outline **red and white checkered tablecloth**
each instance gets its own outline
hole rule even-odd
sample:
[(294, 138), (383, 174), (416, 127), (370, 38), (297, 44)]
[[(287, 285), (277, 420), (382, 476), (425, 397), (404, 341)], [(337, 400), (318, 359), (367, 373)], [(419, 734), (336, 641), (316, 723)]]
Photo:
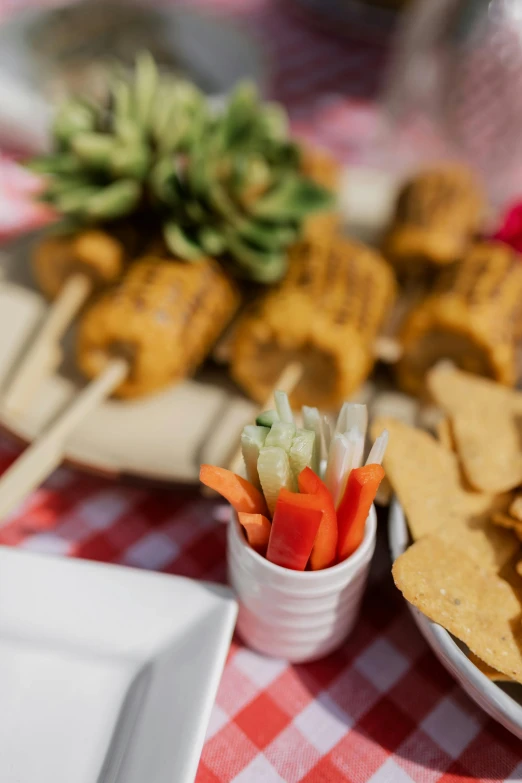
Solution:
[[(476, 779), (484, 781), (522, 780), (522, 754), (520, 742), (484, 714), (464, 694), (424, 644), (392, 582), (383, 529), (359, 625), (341, 651), (317, 663), (295, 666), (256, 655), (234, 639), (213, 711), (196, 783), (343, 783), (435, 783)], [(225, 532), (221, 505), (188, 490), (159, 491), (118, 485), (63, 468), (21, 505), (0, 531), (0, 543), (41, 552), (106, 561), (202, 579), (225, 581)], [(373, 125), (374, 111), (370, 104), (355, 102), (347, 95), (372, 95), (377, 83), (382, 52), (371, 43), (326, 38), (270, 0), (204, 0), (220, 12), (237, 14), (270, 44), (274, 63), (274, 94), (290, 106), (295, 128), (326, 145), (344, 159), (357, 159), (359, 138)], [(0, 158), (0, 237), (42, 218), (28, 209), (26, 194), (32, 186), (6, 158)], [(17, 448), (0, 438), (0, 473), (17, 456)], [(21, 3), (0, 0), (0, 11), (15, 10)]]

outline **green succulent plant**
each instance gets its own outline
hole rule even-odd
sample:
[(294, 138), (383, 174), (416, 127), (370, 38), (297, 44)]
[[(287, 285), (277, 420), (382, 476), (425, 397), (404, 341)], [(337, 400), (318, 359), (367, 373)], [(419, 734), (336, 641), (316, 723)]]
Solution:
[(89, 224), (105, 224), (133, 215), (145, 215), (149, 226), (158, 226), (170, 251), (178, 257), (193, 262), (205, 255), (219, 257), (238, 274), (261, 283), (272, 283), (284, 276), (288, 246), (300, 236), (305, 218), (313, 212), (332, 207), (333, 195), (300, 172), (300, 147), (289, 138), (286, 113), (279, 105), (260, 101), (252, 85), (240, 84), (222, 108), (212, 108), (195, 86), (184, 81), (162, 80), (150, 55), (139, 56), (133, 78), (119, 77), (113, 81), (108, 105), (95, 105), (74, 97), (59, 109), (53, 126), (53, 152), (32, 162), (32, 167), (48, 176), (44, 197), (62, 216), (60, 227), (71, 231)]
[(58, 109), (52, 130), (53, 148), (51, 153), (30, 162), (31, 169), (48, 176), (43, 198), (54, 206), (63, 219), (60, 227), (72, 229), (90, 223), (106, 223), (129, 215), (136, 211), (150, 208), (149, 174), (158, 160), (186, 149), (198, 127), (204, 125), (207, 108), (204, 97), (194, 85), (180, 80), (161, 80), (153, 58), (146, 52), (137, 58), (134, 77), (121, 75), (113, 79), (107, 105), (96, 104), (77, 98), (68, 99)]
[(187, 154), (179, 157), (174, 167), (169, 158), (159, 161), (151, 172), (152, 189), (160, 203), (168, 208), (169, 213), (163, 225), (165, 241), (172, 252), (188, 260), (197, 260), (202, 253), (229, 258), (239, 274), (262, 283), (271, 283), (280, 279), (286, 271), (287, 249), (300, 235), (305, 218), (313, 212), (333, 207), (333, 194), (300, 173), (300, 147), (289, 139), (286, 114), (280, 105), (260, 102), (252, 85), (244, 83), (236, 89), (222, 111), (208, 120), (203, 133), (191, 140)]

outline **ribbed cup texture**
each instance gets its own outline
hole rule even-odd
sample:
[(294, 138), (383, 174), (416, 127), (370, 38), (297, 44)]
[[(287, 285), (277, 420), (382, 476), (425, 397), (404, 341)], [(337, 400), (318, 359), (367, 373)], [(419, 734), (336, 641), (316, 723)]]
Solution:
[(229, 581), (236, 593), (240, 604), (237, 629), (244, 641), (252, 648), (267, 655), (288, 660), (295, 663), (313, 660), (325, 656), (340, 646), (354, 627), (365, 587), (376, 538), (376, 515), (373, 507), (366, 523), (365, 537), (359, 549), (343, 563), (325, 570), (313, 572), (297, 572), (274, 565), (250, 548), (244, 538), (234, 514), (228, 528), (228, 561)]

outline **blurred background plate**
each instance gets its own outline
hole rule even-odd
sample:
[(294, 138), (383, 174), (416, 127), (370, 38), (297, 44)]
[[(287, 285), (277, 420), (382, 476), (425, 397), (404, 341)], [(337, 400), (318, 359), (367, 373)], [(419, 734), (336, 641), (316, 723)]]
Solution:
[(0, 27), (0, 137), (4, 146), (10, 141), (18, 148), (35, 148), (44, 145), (50, 116), (50, 105), (71, 90), (94, 94), (103, 89), (109, 70), (116, 61), (131, 66), (138, 51), (149, 49), (161, 67), (189, 78), (208, 94), (217, 96), (225, 94), (241, 79), (251, 79), (263, 92), (268, 80), (267, 61), (261, 47), (246, 30), (225, 18), (182, 6), (162, 9), (122, 0), (85, 0), (81, 3), (44, 10), (31, 10), (14, 16)]
[[(439, 660), (471, 698), (491, 717), (500, 723), (520, 739), (522, 739), (522, 685), (515, 683), (496, 683), (488, 679), (469, 659), (465, 653), (465, 647), (441, 626), (431, 621), (416, 608), (408, 604), (410, 611), (417, 626)], [(410, 545), (410, 538), (404, 512), (398, 501), (394, 499), (390, 508), (388, 533), (392, 560), (400, 556)]]
[[(67, 444), (66, 455), (68, 460), (90, 471), (116, 477), (128, 475), (154, 481), (192, 483), (197, 481), (201, 461), (225, 465), (236, 448), (240, 429), (253, 417), (254, 405), (244, 397), (229, 380), (225, 369), (208, 365), (194, 378), (165, 390), (160, 394), (129, 402), (110, 400), (89, 415)], [(4, 282), (0, 284), (0, 389), (6, 386), (28, 339), (38, 329), (46, 310), (46, 302), (33, 284), (30, 266), (31, 247), (38, 237), (34, 235), (17, 240), (0, 254), (0, 267), (4, 272)], [(388, 221), (398, 186), (397, 179), (385, 173), (361, 168), (347, 171), (341, 188), (340, 207), (351, 233), (367, 240), (374, 239)], [(31, 441), (64, 407), (84, 382), (74, 369), (74, 334), (69, 334), (66, 346), (66, 357), (62, 373), (47, 379), (37, 398), (23, 415), (16, 416), (6, 411), (0, 411), (0, 426), (26, 443)]]

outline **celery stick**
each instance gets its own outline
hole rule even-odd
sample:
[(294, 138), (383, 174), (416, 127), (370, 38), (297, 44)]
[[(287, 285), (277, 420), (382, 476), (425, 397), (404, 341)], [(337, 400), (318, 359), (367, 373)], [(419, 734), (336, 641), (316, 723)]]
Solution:
[(280, 447), (288, 452), (291, 446), (296, 433), (296, 428), (294, 424), (292, 424), (281, 422), (276, 422), (271, 428), (268, 434), (264, 445), (269, 446), (275, 446)]
[(341, 474), (339, 478), (339, 483), (337, 491), (337, 498), (336, 503), (339, 504), (344, 494), (349, 476), (353, 469), (361, 467), (363, 458), (365, 440), (362, 434), (359, 430), (357, 425), (344, 435), (347, 441), (347, 450), (345, 455), (345, 459)]
[(257, 465), (260, 449), (264, 446), (266, 438), (270, 431), (268, 427), (252, 425), (246, 425), (242, 431), (241, 440), (241, 448), (246, 468), (247, 477), (259, 490), (261, 487), (258, 472)]
[(346, 417), (346, 409), (349, 403), (345, 402), (342, 406), (340, 410), (335, 424), (334, 435), (340, 434), (344, 433), (346, 429), (345, 425)]
[(389, 432), (385, 429), (375, 441), (371, 449), (366, 462), (367, 465), (374, 464), (382, 464), (389, 437)]
[[(364, 448), (365, 440), (363, 435), (357, 426), (353, 426), (346, 434), (349, 442), (353, 444), (350, 462), (347, 465), (347, 474), (353, 469), (361, 467), (363, 459)], [(346, 474), (346, 480), (348, 477)]]
[(263, 412), (257, 416), (256, 420), (256, 424), (261, 426), (270, 427), (279, 420), (279, 417), (276, 410), (271, 409)]
[(331, 444), (332, 436), (332, 430), (330, 422), (327, 416), (323, 416), (322, 421), (322, 426), (323, 438), (325, 443), (326, 453), (326, 458), (328, 456)]
[(323, 455), (322, 432), (321, 419), (319, 410), (315, 407), (302, 406), (303, 427), (307, 430), (313, 431), (315, 434), (315, 441), (314, 448), (315, 452), (314, 457), (314, 463), (311, 467), (318, 473)]
[(354, 443), (350, 442), (347, 436), (342, 434), (336, 434), (332, 440), (329, 453), (325, 476), (325, 482), (332, 496), (336, 508), (340, 500), (346, 472), (346, 467), (348, 463), (352, 458), (352, 454)]
[(368, 410), (366, 404), (351, 404), (348, 408), (346, 414), (346, 424), (345, 431), (349, 431), (356, 427), (362, 435), (363, 444), (365, 440), (368, 423)]
[(294, 492), (296, 488), (287, 453), (281, 447), (275, 447), (265, 446), (261, 449), (258, 461), (258, 471), (261, 484), (267, 505), (272, 516), (273, 515), (280, 489), (284, 487)]
[(290, 466), (291, 466), (296, 482), (299, 475), (305, 467), (310, 467), (315, 470), (314, 463), (314, 459), (316, 455), (315, 443), (316, 439), (315, 433), (309, 430), (303, 429), (298, 429), (294, 438), (289, 453)]
[(280, 391), (275, 391), (274, 396), (277, 412), (281, 421), (288, 423), (295, 424), (293, 413), (286, 392)]
[(368, 418), (367, 406), (363, 404), (358, 404), (345, 402), (342, 407), (337, 420), (334, 434), (343, 434), (357, 426), (365, 438), (366, 433)]

